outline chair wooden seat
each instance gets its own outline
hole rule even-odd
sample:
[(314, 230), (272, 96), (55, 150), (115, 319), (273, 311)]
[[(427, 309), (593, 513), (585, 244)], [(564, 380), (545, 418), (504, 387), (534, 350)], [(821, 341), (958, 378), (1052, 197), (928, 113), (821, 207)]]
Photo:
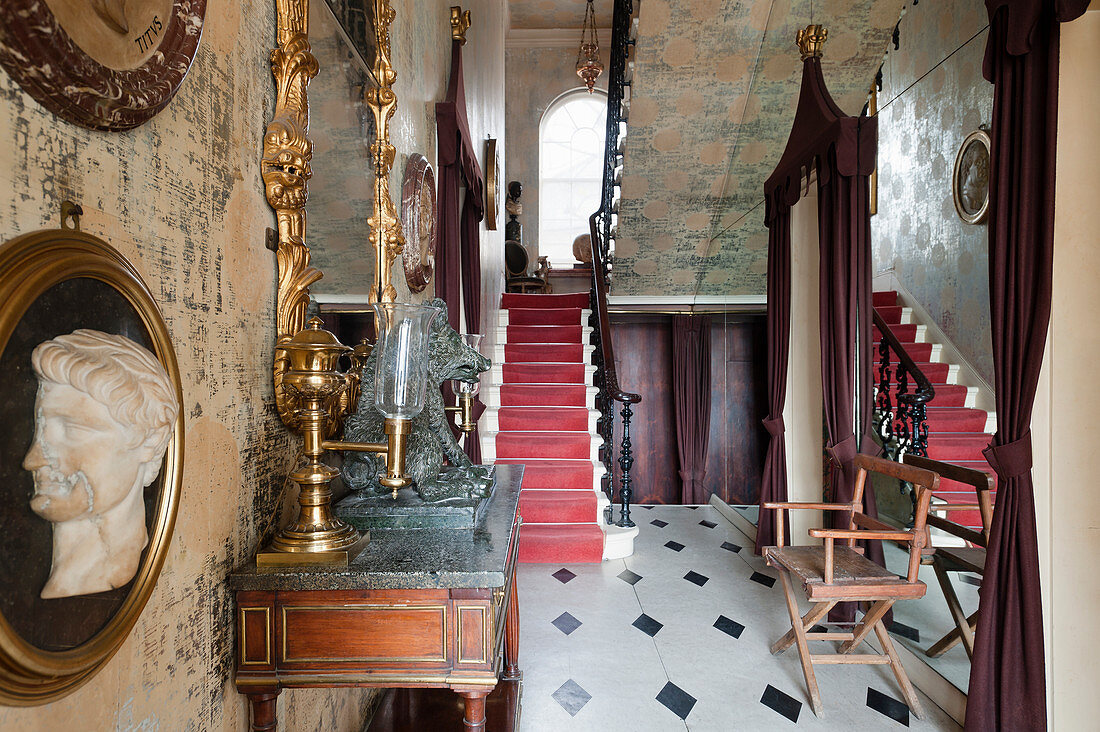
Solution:
[(975, 573), (980, 575), (984, 573), (987, 550), (982, 547), (935, 547), (934, 558), (944, 561), (944, 570), (951, 572), (968, 572)]
[[(938, 487), (938, 476), (933, 472), (865, 455), (856, 455), (854, 462), (856, 477), (853, 499), (851, 503), (763, 503), (762, 508), (775, 510), (777, 546), (763, 548), (763, 553), (769, 565), (777, 569), (782, 582), (792, 629), (773, 644), (771, 650), (774, 655), (796, 645), (814, 713), (822, 715), (822, 704), (813, 665), (818, 664), (885, 664), (890, 666), (911, 711), (919, 718), (923, 718), (923, 710), (888, 634), (883, 619), (897, 600), (920, 598), (927, 588), (917, 577), (923, 550), (929, 541), (925, 525), (932, 494)], [(912, 530), (899, 530), (862, 513), (862, 499), (869, 471), (912, 483), (917, 496), (916, 518)], [(823, 540), (823, 546), (784, 546), (784, 511), (797, 508), (847, 513), (847, 529), (810, 529), (809, 536)], [(856, 540), (891, 540), (907, 545), (910, 551), (907, 575), (901, 577), (867, 559), (856, 546)], [(864, 601), (870, 603), (860, 620), (850, 630), (817, 632), (812, 628), (841, 601)], [(842, 641), (835, 654), (810, 654), (808, 641)], [(799, 579), (812, 606), (803, 616), (800, 612), (792, 578)], [(854, 654), (871, 632), (875, 633), (883, 653)]]
[(926, 587), (923, 582), (910, 582), (871, 561), (854, 549), (842, 546), (834, 548), (834, 574), (832, 583), (825, 583), (824, 572), (825, 557), (821, 547), (816, 546), (765, 547), (765, 556), (769, 565), (786, 570), (801, 580), (809, 600), (813, 602), (835, 599), (847, 601), (870, 601), (889, 597), (899, 599), (916, 599), (925, 595)]

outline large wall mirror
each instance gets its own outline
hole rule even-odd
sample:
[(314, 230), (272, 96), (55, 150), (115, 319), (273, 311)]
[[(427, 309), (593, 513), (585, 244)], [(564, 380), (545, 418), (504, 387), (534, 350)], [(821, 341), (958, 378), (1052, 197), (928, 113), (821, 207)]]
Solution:
[(372, 6), (362, 0), (309, 0), (309, 40), (319, 71), (309, 86), (310, 123), (308, 132), (313, 144), (313, 171), (306, 208), (308, 226), (306, 241), (312, 253), (312, 264), (325, 275), (312, 289), (312, 294), (322, 300), (356, 299), (365, 303), (374, 279), (375, 261), (368, 223), (374, 203), (374, 170), (370, 147), (376, 137), (375, 120), (364, 98), (368, 88), (379, 86), (371, 70), (377, 53)]

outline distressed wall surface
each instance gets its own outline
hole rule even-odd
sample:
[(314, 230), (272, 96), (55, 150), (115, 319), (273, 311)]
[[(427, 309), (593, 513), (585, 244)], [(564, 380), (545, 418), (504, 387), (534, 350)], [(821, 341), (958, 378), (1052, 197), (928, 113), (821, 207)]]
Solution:
[(981, 0), (953, 0), (948, 5), (923, 3), (908, 8), (900, 23), (900, 49), (888, 51), (884, 67), (879, 119), (879, 212), (871, 218), (875, 273), (893, 270), (900, 283), (918, 300), (969, 363), (989, 384), (993, 384), (988, 283), (987, 226), (963, 223), (955, 211), (951, 190), (953, 167), (958, 149), (968, 134), (991, 121), (993, 88), (982, 76), (982, 63), (987, 33), (987, 16)]
[[(259, 172), (262, 133), (273, 106), (274, 87), (267, 59), (274, 40), (274, 4), (264, 0), (243, 0), (211, 5), (195, 64), (170, 106), (148, 124), (127, 133), (94, 133), (57, 120), (0, 73), (0, 234), (4, 238), (56, 225), (61, 200), (72, 199), (84, 206), (83, 229), (107, 240), (135, 263), (159, 303), (175, 345), (183, 380), (186, 450), (183, 488), (175, 533), (160, 580), (136, 626), (116, 656), (91, 682), (70, 696), (47, 706), (25, 709), (0, 707), (0, 729), (40, 730), (85, 729), (246, 730), (248, 709), (232, 685), (233, 657), (232, 601), (224, 577), (269, 537), (292, 497), (280, 495), (297, 446), (275, 415), (270, 374), (274, 337), (275, 258), (264, 246), (264, 230), (275, 222), (264, 198)], [(410, 149), (434, 158), (434, 101), (441, 98), (450, 61), (446, 3), (394, 2), (398, 17), (392, 39), (403, 121), (394, 136), (400, 172)], [(467, 47), (467, 86), (474, 137), (503, 136), (503, 1), (472, 2), (477, 45)], [(290, 690), (279, 698), (280, 730), (359, 730), (375, 695), (367, 690)], [(484, 292), (489, 306), (497, 304), (503, 285), (502, 234), (483, 239)], [(493, 307), (485, 307), (485, 323), (496, 317)]]
[[(523, 228), (523, 244), (528, 251), (532, 268), (538, 256), (539, 214), (539, 127), (547, 107), (560, 95), (570, 90), (584, 87), (574, 71), (577, 52), (575, 47), (526, 47), (506, 49), (506, 80), (507, 142), (509, 153), (505, 167), (505, 181), (518, 180), (524, 186), (520, 201), (523, 205), (523, 213), (517, 217)], [(609, 64), (609, 38), (604, 42), (602, 37), (601, 59), (606, 68)], [(597, 88), (607, 91), (607, 76), (605, 72), (596, 82)], [(610, 17), (602, 17), (604, 23), (610, 23)]]

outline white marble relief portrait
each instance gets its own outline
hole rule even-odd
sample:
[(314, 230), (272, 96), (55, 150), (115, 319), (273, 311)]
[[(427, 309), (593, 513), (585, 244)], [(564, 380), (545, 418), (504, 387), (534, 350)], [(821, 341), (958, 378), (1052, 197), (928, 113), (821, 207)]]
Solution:
[(51, 571), (40, 597), (49, 599), (96, 593), (123, 586), (134, 577), (148, 539), (143, 489), (156, 479), (172, 435), (179, 408), (172, 381), (154, 354), (125, 337), (84, 328), (39, 344), (32, 353), (32, 366), (38, 381), (33, 442), (23, 461), (23, 468), (33, 473), (34, 489), (30, 509), (53, 525)]

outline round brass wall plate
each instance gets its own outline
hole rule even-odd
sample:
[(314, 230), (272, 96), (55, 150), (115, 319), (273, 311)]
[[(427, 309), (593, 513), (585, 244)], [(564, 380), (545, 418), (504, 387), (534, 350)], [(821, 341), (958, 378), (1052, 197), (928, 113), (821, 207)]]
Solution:
[(56, 115), (72, 123), (98, 130), (126, 130), (140, 125), (164, 109), (179, 88), (194, 59), (202, 31), (207, 0), (5, 0), (0, 5), (0, 65), (31, 96)]
[(425, 157), (419, 154), (413, 154), (408, 157), (402, 189), (401, 215), (405, 244), (401, 255), (407, 284), (412, 292), (422, 292), (431, 281), (434, 271), (434, 257), (437, 245), (436, 186), (434, 171)]
[(987, 218), (989, 206), (990, 159), (991, 141), (989, 134), (983, 129), (978, 129), (968, 135), (964, 140), (956, 156), (952, 179), (952, 191), (955, 208), (961, 219), (970, 224), (980, 224)]
[(487, 230), (497, 230), (500, 198), (500, 177), (499, 155), (496, 139), (491, 138), (486, 141), (485, 166), (486, 224)]
[(71, 693), (95, 675), (122, 645), (147, 602), (163, 566), (174, 527), (180, 495), (184, 452), (183, 415), (179, 413), (157, 478), (143, 490), (148, 539), (134, 577), (124, 586), (105, 592), (52, 599), (40, 599), (42, 564), (50, 565), (50, 525), (27, 508), (33, 489), (33, 479), (22, 467), (22, 455), (33, 438), (33, 398), (38, 384), (26, 358), (28, 346), (78, 327), (93, 327), (144, 342), (163, 366), (175, 388), (178, 404), (183, 404), (180, 374), (167, 328), (152, 295), (132, 265), (105, 241), (72, 229), (32, 232), (0, 245), (0, 365), (4, 370), (6, 396), (0, 414), (10, 430), (0, 447), (0, 501), (6, 524), (0, 543), (0, 581), (5, 587), (0, 613), (0, 703), (18, 706), (41, 705)]

